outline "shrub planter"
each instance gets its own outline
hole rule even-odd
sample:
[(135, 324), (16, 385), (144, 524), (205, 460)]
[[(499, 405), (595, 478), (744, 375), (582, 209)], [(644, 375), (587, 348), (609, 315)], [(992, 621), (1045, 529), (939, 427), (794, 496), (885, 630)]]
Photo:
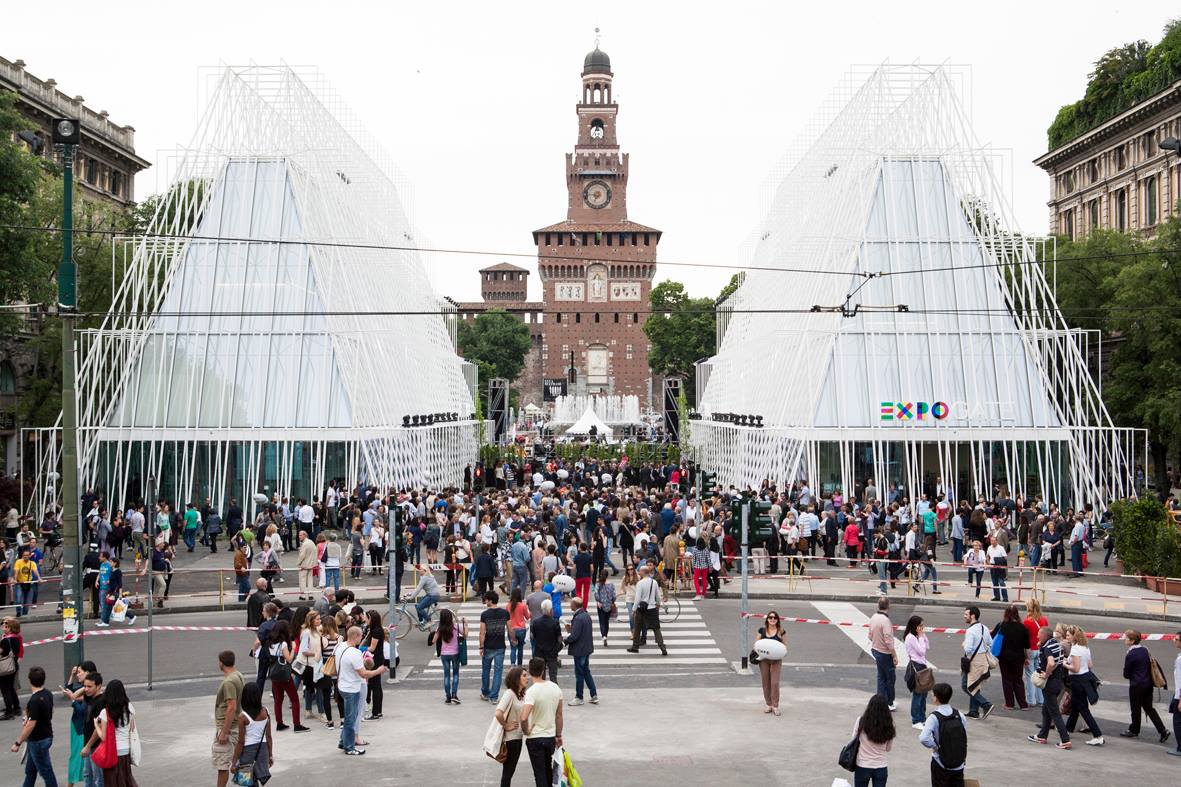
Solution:
[(1154, 577), (1143, 577), (1144, 585), (1151, 591), (1157, 593), (1163, 593), (1170, 596), (1181, 596), (1181, 580), (1166, 580)]

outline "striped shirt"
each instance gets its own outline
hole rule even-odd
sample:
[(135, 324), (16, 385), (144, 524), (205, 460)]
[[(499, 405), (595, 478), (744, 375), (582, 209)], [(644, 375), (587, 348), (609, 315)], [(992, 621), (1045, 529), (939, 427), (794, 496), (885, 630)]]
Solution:
[(1046, 642), (1039, 647), (1039, 661), (1038, 670), (1044, 672), (1048, 663), (1048, 659), (1051, 658), (1055, 661), (1055, 674), (1062, 665), (1063, 657), (1061, 645), (1055, 637), (1050, 637)]

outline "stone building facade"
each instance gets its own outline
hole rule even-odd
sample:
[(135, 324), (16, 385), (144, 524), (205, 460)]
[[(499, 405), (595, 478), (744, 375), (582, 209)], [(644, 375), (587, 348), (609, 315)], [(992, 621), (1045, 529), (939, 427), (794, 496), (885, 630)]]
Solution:
[(1181, 81), (1033, 161), (1051, 177), (1051, 194), (1049, 202), (1051, 232), (1073, 238), (1084, 237), (1095, 229), (1134, 231), (1151, 236), (1158, 225), (1172, 215), (1181, 196), (1181, 160), (1175, 152), (1161, 149), (1160, 143), (1168, 137), (1181, 138), (1181, 85)]
[(627, 210), (629, 155), (620, 151), (617, 133), (618, 105), (612, 94), (613, 74), (608, 56), (597, 47), (584, 58), (581, 99), (575, 107), (579, 131), (573, 153), (566, 154), (565, 173), (567, 192), (566, 219), (532, 232), (537, 251), (542, 294), (541, 302), (526, 301), (528, 270), (505, 263), (480, 271), (482, 303), (458, 303), (460, 319), (471, 319), (487, 308), (504, 308), (528, 321), (535, 341), (523, 379), (517, 382), (522, 404), (540, 401), (542, 379), (568, 379), (572, 367), (576, 381), (569, 393), (637, 395), (645, 406), (659, 395), (659, 382), (648, 369), (649, 342), (644, 329), (661, 231), (629, 220)]

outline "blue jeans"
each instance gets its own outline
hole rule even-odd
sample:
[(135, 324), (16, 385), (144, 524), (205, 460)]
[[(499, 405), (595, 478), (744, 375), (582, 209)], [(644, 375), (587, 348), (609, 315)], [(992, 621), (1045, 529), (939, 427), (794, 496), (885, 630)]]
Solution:
[(512, 568), (512, 589), (520, 587), (523, 599), (529, 592), (529, 579), (530, 575), (528, 565), (523, 565), (519, 566), (514, 564)]
[(583, 699), (583, 689), (584, 683), (589, 689), (592, 698), (597, 698), (597, 689), (590, 670), (589, 662), (590, 654), (582, 656), (574, 656), (573, 660), (576, 683), (575, 695), (577, 699)]
[(878, 570), (877, 572), (880, 580), (879, 585), (879, 592), (884, 596), (887, 592), (888, 573), (890, 569), (890, 564), (885, 561), (878, 561), (876, 565)]
[(964, 543), (962, 538), (953, 538), (951, 539), (952, 547), (952, 552), (953, 562), (958, 563), (962, 561), (964, 550)]
[(896, 671), (892, 654), (886, 654), (873, 650), (872, 654), (875, 660), (877, 668), (876, 693), (882, 695), (891, 706), (895, 701), (895, 693)]
[(1036, 567), (1040, 566), (1042, 547), (1040, 544), (1035, 544), (1031, 546), (1030, 555), (1030, 565), (1036, 568)]
[(109, 623), (113, 607), (113, 604), (107, 603), (107, 592), (103, 590), (100, 590), (100, 620), (104, 623)]
[(355, 746), (358, 725), (364, 705), (363, 698), (363, 692), (350, 692), (338, 691), (343, 701), (344, 709), (341, 722), (340, 742), (345, 751), (352, 750)]
[(1007, 569), (999, 568), (991, 568), (990, 571), (993, 594), (993, 600), (1007, 602), (1008, 598), (1005, 575)]
[(182, 539), (189, 551), (193, 551), (195, 547), (195, 540), (196, 530), (191, 530), (187, 529), (183, 531)]
[(924, 723), (926, 719), (926, 692), (920, 693), (915, 691), (912, 695), (910, 715), (912, 723)]
[(1080, 574), (1083, 572), (1082, 563), (1083, 547), (1081, 542), (1076, 542), (1071, 545), (1071, 562), (1073, 570), (1076, 574)]
[[(982, 709), (991, 707), (992, 703), (983, 695), (982, 691), (979, 691), (974, 695), (969, 694), (969, 715), (978, 715)], [(967, 673), (962, 673), (962, 688), (966, 695), (968, 692), (968, 677)]]
[(867, 787), (867, 785), (872, 785), (872, 787), (884, 787), (887, 783), (888, 767), (870, 768), (857, 766), (854, 773), (854, 787)]
[(459, 676), (459, 657), (457, 653), (456, 655), (445, 655), (441, 657), (443, 669), (443, 678), (445, 697), (449, 699), (457, 697)]
[(249, 594), (249, 574), (247, 574), (236, 578), (238, 596), (238, 600), (240, 603), (246, 601)]
[(1029, 658), (1023, 669), (1023, 676), (1025, 687), (1026, 698), (1028, 703), (1039, 705), (1043, 703), (1044, 697), (1042, 689), (1034, 685), (1032, 681), (1032, 677), (1034, 673), (1034, 665), (1037, 659), (1036, 655)]
[(509, 635), (510, 653), (510, 664), (514, 666), (521, 666), (523, 662), (523, 657), (526, 629), (522, 628), (510, 631)]
[(498, 700), (499, 692), (503, 677), (503, 670), (505, 651), (502, 647), (501, 649), (485, 649), (481, 659), (481, 695), (494, 702)]
[(29, 605), (33, 596), (31, 588), (31, 584), (13, 584), (13, 599), (16, 610), (15, 616), (18, 618), (29, 614)]
[(937, 567), (933, 564), (928, 565), (924, 565), (923, 574), (923, 580), (932, 582), (932, 592), (940, 592), (938, 588), (938, 580)]
[(426, 595), (415, 604), (415, 606), (418, 622), (423, 625), (427, 624), (430, 620), (430, 608), (438, 603), (439, 599), (433, 595)]
[(90, 756), (83, 759), (83, 769), (84, 783), (85, 787), (104, 787), (103, 769), (94, 764)]
[(52, 736), (38, 741), (27, 741), (27, 756), (25, 764), (25, 774), (24, 787), (33, 787), (39, 774), (47, 787), (57, 787), (57, 783), (53, 768), (49, 751), (53, 741)]
[(340, 567), (325, 567), (325, 586), (331, 585), (335, 591), (340, 589)]

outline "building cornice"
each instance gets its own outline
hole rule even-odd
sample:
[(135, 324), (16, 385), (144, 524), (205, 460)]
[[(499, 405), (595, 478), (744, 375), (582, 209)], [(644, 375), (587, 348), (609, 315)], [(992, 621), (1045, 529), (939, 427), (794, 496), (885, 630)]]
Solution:
[(1181, 79), (1164, 90), (1135, 105), (1098, 126), (1033, 160), (1033, 163), (1048, 172), (1053, 172), (1063, 163), (1103, 143), (1119, 137), (1130, 128), (1143, 122), (1160, 113), (1181, 105)]

